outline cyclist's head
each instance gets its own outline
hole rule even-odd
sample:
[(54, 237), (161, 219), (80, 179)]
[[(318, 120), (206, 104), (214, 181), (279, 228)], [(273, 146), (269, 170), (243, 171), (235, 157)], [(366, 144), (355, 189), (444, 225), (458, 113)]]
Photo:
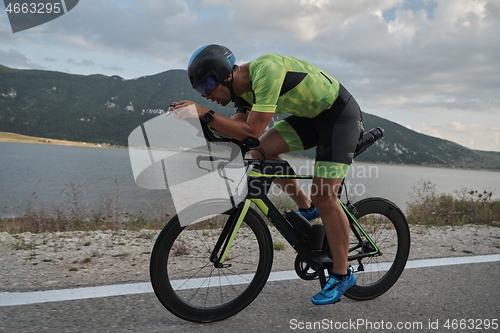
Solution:
[(236, 56), (227, 48), (220, 45), (211, 44), (202, 47), (193, 54), (188, 64), (188, 76), (193, 87), (196, 90), (203, 96), (208, 96), (220, 83), (227, 85), (224, 81), (233, 71), (233, 67), (235, 66)]

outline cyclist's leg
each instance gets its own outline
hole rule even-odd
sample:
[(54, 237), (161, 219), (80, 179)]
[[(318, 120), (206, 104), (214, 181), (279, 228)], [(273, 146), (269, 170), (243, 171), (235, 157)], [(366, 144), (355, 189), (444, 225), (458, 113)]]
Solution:
[[(314, 125), (309, 118), (300, 117), (292, 115), (274, 125), (272, 129), (265, 133), (266, 141), (270, 143), (279, 143), (279, 149), (274, 151), (278, 154), (290, 152), (302, 151), (316, 146), (319, 135)], [(296, 179), (278, 179), (273, 182), (292, 198), (299, 208), (307, 208), (311, 207), (311, 199), (306, 194)], [(274, 158), (281, 159), (278, 155)]]
[(332, 271), (338, 274), (343, 275), (347, 274), (348, 264), (347, 260), (349, 245), (349, 222), (344, 212), (337, 199), (338, 190), (342, 182), (342, 178), (329, 179), (327, 178), (313, 177), (313, 186), (311, 192), (311, 199), (319, 211), (324, 227), (325, 232), (331, 252), (333, 264)]
[(337, 199), (338, 190), (351, 164), (357, 142), (362, 131), (361, 112), (357, 103), (347, 91), (341, 86), (339, 93), (339, 97), (331, 108), (323, 112), (312, 120), (319, 132), (319, 136), (316, 154), (316, 160), (311, 198), (321, 214), (328, 243), (331, 251), (333, 264), (332, 270), (334, 273), (323, 290), (312, 298), (313, 304), (330, 304), (338, 301), (345, 291), (355, 284), (356, 278), (353, 274), (348, 272), (348, 253), (350, 236), (348, 219)]
[[(289, 145), (282, 134), (276, 128), (271, 128), (263, 134), (263, 135), (260, 139), (260, 148), (264, 150), (266, 159), (283, 160), (279, 155), (285, 153), (290, 152), (290, 148)], [(274, 183), (284, 192), (300, 207), (310, 207), (311, 200), (300, 186), (297, 179), (275, 179)], [(252, 150), (252, 158), (262, 158), (261, 154), (256, 150)]]

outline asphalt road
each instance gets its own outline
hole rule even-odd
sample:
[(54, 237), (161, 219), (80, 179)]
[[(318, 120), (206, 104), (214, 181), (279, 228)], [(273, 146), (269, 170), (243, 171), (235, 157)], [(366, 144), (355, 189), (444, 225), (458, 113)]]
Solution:
[(222, 322), (203, 324), (187, 322), (177, 318), (164, 309), (152, 293), (80, 300), (0, 307), (0, 332), (217, 332), (320, 332), (500, 332), (500, 327), (493, 329), (494, 325), (500, 326), (500, 262), (495, 262), (407, 269), (396, 285), (389, 292), (374, 300), (359, 303), (346, 298), (334, 305), (315, 306), (310, 303), (310, 297), (318, 291), (319, 283), (315, 281), (289, 280), (268, 283), (257, 299), (242, 312)]

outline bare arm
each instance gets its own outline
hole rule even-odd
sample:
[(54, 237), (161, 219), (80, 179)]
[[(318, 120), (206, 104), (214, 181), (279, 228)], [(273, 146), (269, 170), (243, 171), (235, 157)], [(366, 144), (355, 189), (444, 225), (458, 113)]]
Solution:
[[(210, 124), (211, 127), (223, 134), (238, 140), (242, 140), (248, 137), (254, 137), (259, 138), (266, 128), (273, 117), (273, 113), (265, 113), (252, 111), (248, 114), (236, 114), (230, 119), (216, 113), (213, 120)], [(183, 119), (190, 117), (197, 117), (202, 118), (205, 113), (210, 110), (190, 101), (183, 101), (181, 102), (175, 103), (175, 107), (168, 109), (171, 111), (179, 109), (194, 104), (196, 107), (196, 114), (187, 114), (179, 110), (179, 112), (176, 116), (176, 118)], [(189, 110), (195, 110), (191, 108), (185, 108)]]
[(232, 115), (231, 119), (235, 120), (242, 121), (246, 122), (248, 118), (248, 113), (236, 113)]
[(267, 127), (273, 116), (273, 113), (266, 113), (251, 111), (247, 117), (246, 121), (241, 121), (243, 117), (233, 117), (233, 119), (229, 119), (217, 114), (214, 115), (214, 119), (210, 124), (214, 129), (226, 135), (241, 141), (249, 136), (259, 138)]

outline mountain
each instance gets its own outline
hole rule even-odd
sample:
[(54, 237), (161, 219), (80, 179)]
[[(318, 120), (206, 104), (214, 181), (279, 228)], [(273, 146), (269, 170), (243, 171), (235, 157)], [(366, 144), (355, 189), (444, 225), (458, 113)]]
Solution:
[(168, 108), (171, 103), (183, 99), (189, 99), (202, 104), (208, 104), (190, 87), (185, 71), (176, 70), (130, 80), (125, 80), (117, 75), (109, 77), (101, 75), (86, 76), (35, 70), (16, 70), (0, 66), (0, 131), (5, 131), (34, 136), (44, 136), (49, 138), (76, 141), (103, 142), (119, 145), (126, 145), (128, 134), (141, 123), (156, 116), (159, 110)]
[[(91, 75), (87, 76), (37, 70), (16, 70), (0, 65), (0, 131), (11, 132), (27, 135), (66, 140), (127, 145), (127, 138), (131, 131), (142, 123), (156, 116), (168, 107), (173, 101), (191, 100), (227, 116), (233, 112), (231, 107), (222, 107), (204, 99), (191, 88), (185, 70), (174, 70), (130, 80), (126, 80), (118, 76)], [(499, 153), (477, 151), (466, 148), (455, 143), (418, 133), (388, 120), (364, 112), (364, 126), (366, 130), (376, 127), (382, 127), (385, 131), (385, 137), (357, 158), (357, 161), (465, 168), (500, 169), (500, 157)], [(314, 151), (305, 151), (301, 156), (314, 157)], [(277, 115), (275, 120), (281, 119), (284, 115)]]

